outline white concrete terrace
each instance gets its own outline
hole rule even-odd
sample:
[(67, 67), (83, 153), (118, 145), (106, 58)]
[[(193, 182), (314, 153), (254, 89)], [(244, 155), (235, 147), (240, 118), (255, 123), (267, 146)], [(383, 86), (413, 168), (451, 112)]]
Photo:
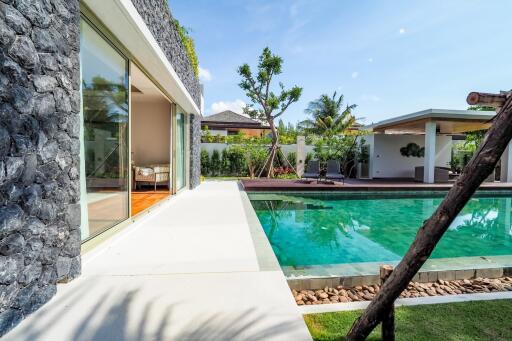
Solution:
[(180, 194), (83, 256), (83, 274), (69, 284), (59, 284), (57, 295), (48, 303), (31, 315), (5, 336), (5, 340), (243, 340), (312, 340), (288, 287), (284, 276), (277, 264), (267, 240), (244, 192), (240, 192), (236, 182), (206, 182), (197, 189)]

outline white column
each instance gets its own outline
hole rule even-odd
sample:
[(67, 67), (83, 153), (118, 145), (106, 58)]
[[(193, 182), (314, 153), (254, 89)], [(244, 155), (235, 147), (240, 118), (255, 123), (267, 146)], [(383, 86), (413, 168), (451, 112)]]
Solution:
[(436, 122), (427, 122), (425, 125), (425, 147), (424, 170), (424, 183), (434, 183), (435, 162), (436, 150), (435, 151), (436, 143)]
[(501, 165), (500, 182), (512, 182), (512, 150), (511, 145), (511, 141), (505, 150), (501, 158)]
[(305, 166), (305, 160), (306, 156), (305, 147), (305, 136), (297, 136), (297, 141), (296, 162), (296, 171), (298, 176), (300, 177), (304, 174)]

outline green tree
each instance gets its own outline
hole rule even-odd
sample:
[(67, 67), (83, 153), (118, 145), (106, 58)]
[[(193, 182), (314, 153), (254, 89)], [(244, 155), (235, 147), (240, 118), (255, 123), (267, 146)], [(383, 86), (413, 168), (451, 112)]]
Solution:
[(245, 92), (252, 103), (244, 108), (244, 112), (254, 119), (267, 122), (270, 127), (272, 135), (272, 142), (269, 154), (268, 161), (265, 166), (268, 170), (267, 177), (273, 176), (273, 162), (278, 149), (279, 138), (279, 134), (275, 125), (274, 120), (282, 115), (288, 108), (293, 103), (298, 101), (302, 92), (302, 88), (295, 86), (289, 90), (285, 90), (284, 85), (279, 82), (279, 94), (274, 93), (271, 89), (271, 83), (275, 76), (281, 74), (283, 61), (281, 57), (272, 54), (270, 49), (266, 46), (260, 56), (256, 76), (254, 76), (249, 65), (245, 63), (237, 69), (242, 79), (239, 85)]
[(346, 106), (344, 110), (342, 109), (344, 96), (341, 93), (338, 97), (336, 91), (331, 97), (326, 94), (321, 95), (317, 100), (311, 101), (304, 112), (312, 118), (300, 122), (300, 125), (306, 132), (318, 135), (327, 136), (332, 136), (340, 134), (344, 132), (353, 125), (356, 121), (355, 117), (352, 115), (352, 111), (356, 106), (355, 104)]

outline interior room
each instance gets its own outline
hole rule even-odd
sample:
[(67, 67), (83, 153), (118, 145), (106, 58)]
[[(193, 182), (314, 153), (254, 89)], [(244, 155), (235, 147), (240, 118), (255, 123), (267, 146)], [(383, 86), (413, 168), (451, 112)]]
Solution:
[(137, 66), (133, 65), (131, 71), (131, 165), (132, 170), (131, 215), (135, 215), (158, 202), (170, 196), (173, 191), (172, 186), (172, 136), (172, 107), (171, 103), (154, 84)]

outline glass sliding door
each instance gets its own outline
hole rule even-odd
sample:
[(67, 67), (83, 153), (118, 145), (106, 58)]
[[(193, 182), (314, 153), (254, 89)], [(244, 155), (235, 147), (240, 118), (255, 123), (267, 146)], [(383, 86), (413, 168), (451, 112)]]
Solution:
[(83, 133), (83, 142), (85, 169), (88, 224), (82, 228), (82, 239), (87, 239), (128, 218), (129, 212), (129, 158), (128, 149), (129, 95), (128, 60), (113, 47), (86, 19), (82, 18), (80, 30), (81, 48), (80, 57), (82, 97)]
[(176, 188), (177, 190), (181, 189), (185, 186), (186, 182), (185, 145), (186, 145), (185, 140), (185, 115), (182, 109), (178, 106), (176, 106), (176, 147)]

